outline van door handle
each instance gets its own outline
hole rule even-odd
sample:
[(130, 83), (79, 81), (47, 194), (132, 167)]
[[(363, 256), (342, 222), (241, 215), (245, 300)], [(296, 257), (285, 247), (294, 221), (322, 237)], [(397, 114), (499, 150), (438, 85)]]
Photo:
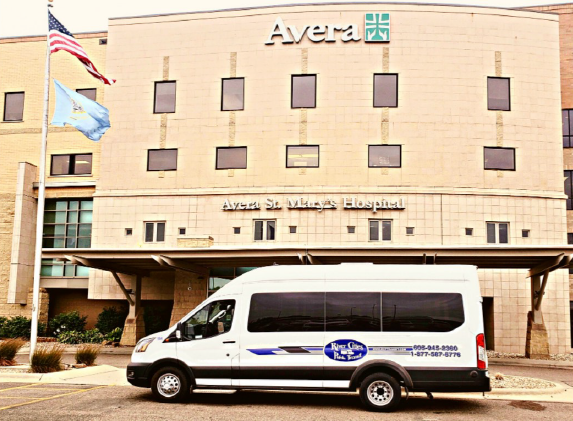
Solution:
[(223, 341), (223, 344), (232, 344), (236, 343), (236, 341)]

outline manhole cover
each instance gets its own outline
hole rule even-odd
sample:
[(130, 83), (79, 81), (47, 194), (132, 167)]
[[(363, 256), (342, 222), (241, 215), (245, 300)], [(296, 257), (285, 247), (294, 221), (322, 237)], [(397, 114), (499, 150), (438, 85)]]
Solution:
[(508, 404), (516, 408), (524, 409), (534, 411), (542, 411), (546, 409), (546, 407), (540, 404), (534, 402), (526, 401), (515, 401)]

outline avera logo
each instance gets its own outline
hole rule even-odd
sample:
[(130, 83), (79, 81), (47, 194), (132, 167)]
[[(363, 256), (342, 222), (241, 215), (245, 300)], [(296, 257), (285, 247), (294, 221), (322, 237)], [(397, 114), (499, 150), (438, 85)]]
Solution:
[(324, 348), (324, 352), (327, 357), (333, 360), (347, 362), (362, 359), (368, 352), (367, 346), (355, 340), (341, 339), (328, 343)]
[(390, 41), (390, 17), (389, 13), (365, 13), (365, 42), (386, 42)]

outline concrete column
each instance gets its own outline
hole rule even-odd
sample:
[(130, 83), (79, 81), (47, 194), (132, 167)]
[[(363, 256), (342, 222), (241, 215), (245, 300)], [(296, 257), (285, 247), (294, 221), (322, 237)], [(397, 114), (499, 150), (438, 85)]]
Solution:
[(143, 317), (143, 309), (141, 306), (141, 293), (142, 277), (138, 274), (135, 280), (132, 284), (132, 292), (134, 295), (134, 305), (129, 307), (129, 313), (126, 319), (122, 336), (120, 343), (121, 345), (134, 346), (139, 340), (145, 336), (145, 325)]
[[(39, 303), (38, 322), (42, 324), (47, 328), (48, 323), (49, 305), (49, 294), (45, 288), (40, 288), (39, 293)], [(29, 288), (27, 300), (28, 304), (32, 305), (33, 299), (33, 288)], [(39, 336), (45, 335), (45, 332), (39, 330)]]
[(541, 275), (531, 277), (531, 311), (528, 312), (527, 332), (526, 341), (525, 354), (527, 358), (540, 359), (549, 359), (549, 344), (547, 331), (543, 320), (543, 316), (540, 307), (537, 311), (535, 307), (541, 287)]
[(207, 295), (208, 271), (204, 273), (200, 274), (176, 270), (174, 286), (174, 303), (171, 317), (170, 326), (179, 321), (182, 317), (206, 299)]

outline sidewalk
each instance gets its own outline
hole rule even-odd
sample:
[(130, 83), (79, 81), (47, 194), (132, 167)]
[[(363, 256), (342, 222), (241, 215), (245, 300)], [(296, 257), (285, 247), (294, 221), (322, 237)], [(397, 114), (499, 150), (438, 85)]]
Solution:
[[(100, 350), (100, 354), (105, 354), (126, 355), (132, 355), (134, 348), (133, 346), (124, 346), (122, 347), (102, 347)], [(75, 354), (76, 350), (77, 350), (78, 346), (66, 346), (64, 350), (64, 354)], [(23, 346), (16, 355), (25, 354), (29, 354), (30, 349), (29, 346)]]
[(543, 368), (550, 368), (569, 369), (573, 370), (573, 361), (565, 361), (543, 360), (538, 360), (522, 358), (488, 358), (488, 363), (493, 365), (516, 366), (527, 366)]
[(0, 383), (52, 383), (82, 385), (108, 385), (125, 386), (129, 385), (126, 378), (126, 370), (107, 365), (98, 366), (75, 369), (51, 373), (11, 373), (0, 371)]

